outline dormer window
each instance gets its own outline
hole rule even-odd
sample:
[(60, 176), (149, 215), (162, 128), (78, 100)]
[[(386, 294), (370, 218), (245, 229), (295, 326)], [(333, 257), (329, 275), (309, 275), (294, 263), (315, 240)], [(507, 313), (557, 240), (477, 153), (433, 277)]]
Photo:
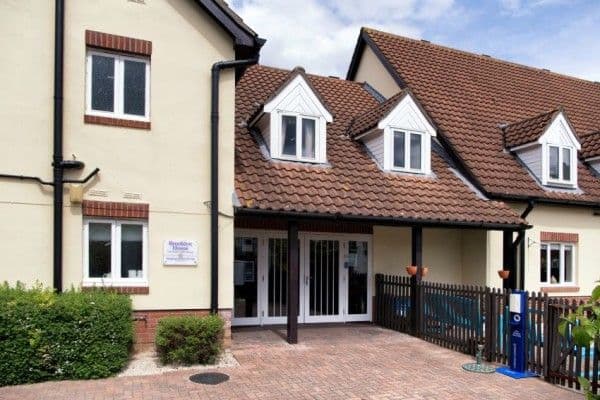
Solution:
[(581, 145), (562, 107), (558, 109), (507, 125), (502, 126), (506, 148), (517, 156), (541, 185), (553, 190), (554, 188), (571, 190), (577, 188), (577, 181), (578, 151), (581, 150)]
[(268, 148), (271, 158), (276, 159), (313, 163), (325, 163), (327, 159), (326, 147), (327, 143), (326, 136), (327, 123), (333, 121), (333, 117), (301, 68), (296, 68), (289, 74), (288, 78), (270, 99), (266, 101), (262, 111), (250, 124), (260, 131)]
[(431, 173), (431, 139), (436, 136), (436, 129), (431, 121), (410, 91), (406, 89), (382, 103), (380, 105), (355, 119), (348, 132), (351, 137), (363, 143), (374, 160), (383, 170), (388, 171), (427, 175)]
[(422, 133), (393, 129), (393, 169), (396, 170), (419, 173), (423, 173), (423, 160), (425, 157), (423, 153), (424, 145), (423, 147), (424, 134)]
[(572, 182), (572, 177), (571, 166), (573, 162), (572, 158), (574, 153), (571, 147), (548, 145), (548, 174), (549, 172), (548, 180), (556, 183), (571, 184)]
[(282, 121), (281, 128), (281, 141), (282, 147), (281, 151), (282, 157), (310, 161), (314, 161), (317, 153), (316, 148), (316, 133), (317, 119), (298, 115), (284, 115), (281, 116)]

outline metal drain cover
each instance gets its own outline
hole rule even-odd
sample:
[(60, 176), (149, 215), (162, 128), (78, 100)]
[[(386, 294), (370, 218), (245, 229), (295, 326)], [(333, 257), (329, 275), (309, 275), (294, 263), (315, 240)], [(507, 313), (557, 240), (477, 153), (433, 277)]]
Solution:
[(189, 379), (193, 382), (196, 383), (210, 385), (216, 385), (224, 382), (230, 379), (227, 374), (221, 373), (211, 372), (206, 373), (201, 373), (192, 375)]

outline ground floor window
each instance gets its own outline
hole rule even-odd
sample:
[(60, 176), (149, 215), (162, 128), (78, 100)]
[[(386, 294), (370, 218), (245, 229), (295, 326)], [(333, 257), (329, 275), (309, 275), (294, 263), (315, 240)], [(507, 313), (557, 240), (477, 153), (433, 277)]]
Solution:
[(124, 220), (111, 220), (89, 219), (84, 222), (84, 283), (113, 284), (117, 283), (136, 284), (147, 284), (147, 222)]
[(574, 283), (575, 266), (574, 263), (574, 244), (552, 243), (542, 243), (540, 254), (540, 282), (544, 284), (570, 284)]

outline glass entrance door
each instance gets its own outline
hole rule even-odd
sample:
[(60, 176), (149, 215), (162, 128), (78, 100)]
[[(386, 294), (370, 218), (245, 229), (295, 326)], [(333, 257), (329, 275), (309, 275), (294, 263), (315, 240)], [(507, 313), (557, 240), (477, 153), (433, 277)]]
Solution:
[(371, 302), (369, 284), (370, 280), (369, 255), (369, 241), (355, 241), (351, 240), (347, 242), (347, 256), (345, 266), (347, 277), (347, 283), (346, 292), (347, 304), (345, 321), (366, 321), (370, 320), (370, 316)]
[(340, 242), (337, 240), (331, 240), (313, 239), (309, 238), (306, 242), (304, 266), (304, 288), (305, 322), (330, 322), (340, 320), (341, 314), (340, 273)]
[(255, 237), (236, 237), (234, 247), (234, 299), (233, 322), (237, 325), (255, 325), (259, 323), (258, 282), (258, 239)]

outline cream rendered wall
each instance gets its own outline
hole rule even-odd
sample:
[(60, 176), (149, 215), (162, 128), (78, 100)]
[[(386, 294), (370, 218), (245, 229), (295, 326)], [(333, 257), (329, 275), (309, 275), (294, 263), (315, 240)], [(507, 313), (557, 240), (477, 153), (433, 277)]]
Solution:
[[(0, 3), (0, 74), (2, 78), (0, 101), (0, 131), (3, 139), (0, 148), (0, 173), (39, 176), (46, 180), (52, 180), (51, 158), (52, 140), (52, 118), (53, 36), (53, 16), (54, 2), (34, 0), (5, 0)], [(7, 281), (13, 283), (18, 280), (31, 283), (37, 280), (46, 285), (52, 285), (51, 261), (52, 257), (51, 227), (52, 221), (52, 191), (35, 183), (0, 179), (0, 282)]]
[[(485, 284), (486, 264), (486, 232), (474, 230), (423, 228), (423, 262), (430, 270), (425, 280), (436, 282), (474, 284)], [(397, 227), (375, 226), (373, 230), (373, 257), (374, 273), (406, 275), (405, 267), (411, 263), (411, 228)]]
[(360, 82), (367, 82), (380, 93), (387, 98), (392, 96), (400, 91), (400, 88), (389, 73), (381, 63), (373, 51), (366, 45), (353, 81)]
[(462, 283), (472, 285), (485, 285), (487, 272), (487, 232), (483, 230), (463, 230), (461, 233), (462, 278)]
[[(206, 203), (210, 198), (210, 69), (213, 62), (234, 58), (233, 40), (191, 0), (174, 0), (139, 3), (122, 0), (79, 0), (67, 2), (65, 21), (65, 87), (64, 154), (67, 159), (72, 153), (87, 164), (82, 176), (98, 166), (102, 171), (86, 188), (85, 198), (103, 201), (126, 201), (124, 193), (139, 193), (141, 202), (150, 204), (149, 229), (149, 295), (132, 296), (135, 309), (209, 308), (210, 304), (210, 215)], [(151, 131), (84, 124), (85, 92), (85, 61), (86, 51), (84, 33), (86, 29), (149, 40), (154, 44), (151, 65)], [(24, 165), (23, 173), (50, 175), (52, 72), (52, 6), (45, 7), (41, 13), (38, 1), (16, 2), (1, 5), (2, 22), (9, 24), (2, 31), (23, 33), (23, 27), (16, 15), (27, 20), (32, 13), (44, 30), (37, 27), (27, 30), (26, 34), (38, 33), (36, 38), (24, 43), (17, 34), (12, 37), (21, 45), (2, 46), (11, 52), (12, 63), (22, 47), (29, 46), (25, 54), (36, 56), (30, 72), (45, 90), (41, 94), (26, 84), (27, 93), (21, 94), (16, 83), (10, 82), (12, 90), (27, 108), (18, 117), (12, 115), (19, 107), (11, 106), (11, 121), (3, 131), (25, 124), (22, 136), (11, 137), (13, 149), (4, 151), (11, 162), (2, 161), (2, 171), (12, 171)], [(222, 74), (220, 106), (220, 212), (232, 216), (233, 171), (234, 77), (231, 71)], [(38, 266), (35, 275), (51, 277), (51, 214), (38, 226), (32, 223), (33, 216), (24, 221), (10, 217), (10, 223), (21, 223), (22, 236), (30, 236), (36, 243), (29, 243), (23, 259), (11, 254), (11, 265)], [(64, 243), (64, 286), (80, 286), (82, 277), (82, 218), (80, 205), (70, 206), (66, 191), (65, 196)], [(219, 225), (220, 237), (220, 308), (231, 308), (233, 301), (233, 218), (221, 216)], [(199, 249), (199, 265), (195, 267), (166, 267), (162, 265), (163, 241), (177, 238), (197, 240)], [(10, 182), (12, 192), (0, 191), (1, 201), (45, 202), (46, 214), (51, 213), (51, 195), (41, 196), (37, 186)], [(1, 278), (31, 280), (31, 272), (17, 274), (2, 272)], [(14, 215), (20, 208), (2, 205), (0, 213)], [(107, 192), (107, 197), (92, 197), (90, 189)], [(39, 109), (44, 111), (45, 117), (36, 124)], [(12, 18), (3, 11), (15, 8)], [(28, 68), (27, 63), (18, 63), (18, 68)], [(25, 151), (29, 152), (25, 164), (22, 160)], [(0, 68), (8, 68), (5, 61)], [(30, 210), (21, 215), (34, 214)], [(38, 47), (48, 48), (38, 52)]]
[[(529, 290), (538, 291), (541, 287), (539, 280), (540, 270), (540, 232), (543, 231), (579, 234), (579, 242), (575, 248), (575, 283), (581, 290), (563, 293), (549, 293), (564, 296), (589, 296), (596, 283), (600, 278), (600, 253), (598, 249), (600, 242), (600, 216), (594, 216), (591, 208), (567, 206), (536, 205), (527, 218), (528, 222), (534, 227), (526, 232), (525, 244), (529, 238), (536, 242), (526, 248), (525, 257), (525, 288)], [(525, 206), (518, 204), (512, 204), (514, 208), (521, 210)]]

